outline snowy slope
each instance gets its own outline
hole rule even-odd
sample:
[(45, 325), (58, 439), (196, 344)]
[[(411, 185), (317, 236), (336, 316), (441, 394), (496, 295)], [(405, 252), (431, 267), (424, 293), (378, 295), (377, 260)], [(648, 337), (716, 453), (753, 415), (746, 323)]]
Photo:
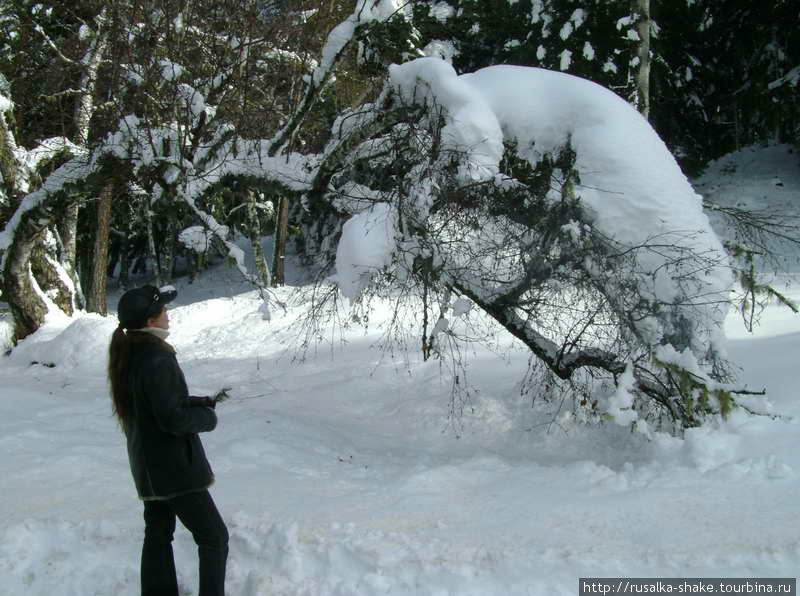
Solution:
[[(770, 407), (757, 397), (752, 402), (782, 415), (772, 418), (736, 414), (716, 428), (689, 432), (685, 441), (662, 436), (649, 441), (618, 426), (586, 427), (555, 418), (557, 405), (535, 404), (518, 390), (528, 357), (508, 339), (499, 353), (478, 349), (470, 358), (470, 380), (478, 391), (458, 422), (448, 419), (450, 382), (434, 362), (422, 362), (419, 354), (381, 352), (377, 325), (388, 313), (374, 313), (370, 331), (346, 330), (346, 345), (324, 346), (296, 362), (285, 350), (297, 337), (298, 306), (265, 323), (258, 312), (259, 299), (241, 286), (229, 269), (220, 269), (191, 286), (178, 284), (181, 294), (172, 315), (173, 341), (193, 393), (208, 393), (227, 385), (235, 397), (219, 407), (220, 427), (202, 437), (218, 480), (212, 491), (232, 533), (227, 589), (230, 595), (575, 595), (579, 576), (795, 577), (800, 566), (800, 402), (797, 398), (795, 361), (800, 343), (800, 320), (768, 308), (763, 329), (753, 337), (739, 332), (735, 318), (729, 318), (730, 356), (745, 367), (742, 380), (754, 389), (768, 388)], [(0, 475), (4, 485), (0, 510), (0, 595), (138, 595), (138, 559), (142, 535), (141, 504), (136, 498), (127, 465), (124, 442), (111, 416), (103, 368), (113, 320), (87, 316), (51, 323), (0, 362)], [(176, 558), (184, 594), (197, 594), (196, 554), (191, 538), (181, 527), (176, 536)]]
[[(800, 155), (792, 145), (781, 144), (769, 146), (751, 146), (727, 155), (711, 163), (704, 173), (695, 183), (696, 190), (706, 198), (717, 204), (727, 207), (736, 207), (771, 214), (784, 221), (794, 218), (794, 224), (800, 212)], [(800, 270), (800, 249), (785, 242), (773, 240), (770, 244), (771, 249), (785, 256), (779, 261), (782, 269), (795, 274)], [(718, 233), (731, 237), (722, 218), (712, 216), (712, 222)]]

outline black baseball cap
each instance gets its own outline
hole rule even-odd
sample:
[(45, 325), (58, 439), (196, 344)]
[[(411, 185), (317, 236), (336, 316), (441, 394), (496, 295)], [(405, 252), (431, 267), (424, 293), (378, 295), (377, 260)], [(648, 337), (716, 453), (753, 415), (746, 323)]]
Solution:
[(138, 329), (146, 326), (147, 319), (159, 315), (164, 305), (174, 300), (177, 295), (177, 290), (171, 286), (165, 286), (160, 289), (151, 285), (145, 285), (131, 290), (124, 293), (119, 301), (117, 311), (120, 324), (123, 328), (132, 329)]

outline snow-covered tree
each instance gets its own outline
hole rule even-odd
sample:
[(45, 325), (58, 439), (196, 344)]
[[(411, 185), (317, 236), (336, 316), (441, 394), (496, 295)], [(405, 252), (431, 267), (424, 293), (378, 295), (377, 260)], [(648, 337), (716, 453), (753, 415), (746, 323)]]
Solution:
[(459, 76), (440, 59), (426, 58), (391, 68), (384, 92), (376, 102), (341, 116), (307, 200), (324, 201), (348, 216), (336, 248), (334, 279), (345, 296), (357, 301), (378, 294), (412, 296), (424, 301), (423, 349), (435, 352), (448, 332), (450, 321), (475, 305), (520, 339), (554, 376), (568, 381), (587, 369), (606, 375), (612, 384), (629, 371), (632, 379), (624, 421), (636, 419), (633, 410), (683, 426), (697, 424), (707, 414), (731, 408), (731, 388), (720, 383), (720, 326), (727, 309), (731, 275), (725, 251), (709, 225), (701, 203), (674, 160), (647, 122), (619, 97), (587, 81), (549, 71), (519, 67), (494, 67)]
[(798, 117), (797, 88), (781, 84), (800, 61), (800, 37), (796, 27), (785, 26), (800, 19), (800, 7), (794, 2), (744, 3), (724, 0), (717, 2), (699, 0), (689, 2), (683, 1), (657, 4), (654, 12), (659, 28), (653, 78), (658, 102), (654, 103), (654, 125), (691, 171), (699, 170), (711, 159), (756, 142), (796, 142), (794, 127)]

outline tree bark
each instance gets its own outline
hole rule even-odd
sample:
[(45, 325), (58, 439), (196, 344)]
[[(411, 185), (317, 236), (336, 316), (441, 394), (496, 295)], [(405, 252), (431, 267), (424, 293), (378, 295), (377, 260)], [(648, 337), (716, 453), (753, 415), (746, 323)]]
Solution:
[[(56, 258), (55, 251), (51, 252), (51, 243), (42, 241), (35, 244), (31, 252), (31, 260), (30, 264), (31, 272), (40, 289), (47, 288), (47, 294), (50, 300), (60, 309), (70, 316), (74, 313), (73, 288), (69, 282), (65, 280), (67, 273)], [(48, 234), (48, 230), (44, 232), (43, 241)]]
[(111, 212), (114, 184), (111, 180), (105, 186), (100, 193), (96, 208), (96, 223), (94, 243), (94, 248), (91, 261), (91, 282), (86, 296), (87, 300), (87, 311), (107, 315), (107, 278), (108, 256)]
[(16, 190), (16, 180), (18, 167), (14, 152), (16, 145), (14, 137), (9, 128), (3, 113), (0, 113), (0, 177), (9, 201), (13, 201), (13, 196)]
[(75, 203), (68, 208), (58, 226), (59, 234), (62, 240), (63, 249), (62, 260), (64, 264), (75, 270), (77, 266), (77, 226), (79, 211), (79, 204)]
[(176, 254), (177, 236), (179, 232), (179, 228), (177, 220), (171, 214), (166, 217), (164, 233), (160, 248), (161, 262), (161, 273), (160, 271), (161, 284), (171, 284), (173, 280), (173, 274)]
[(276, 287), (284, 285), (285, 281), (285, 270), (284, 265), (285, 261), (286, 243), (288, 235), (288, 199), (283, 195), (279, 195), (275, 216), (276, 218), (274, 247), (273, 258), (273, 274), (272, 285)]
[[(83, 91), (77, 96), (74, 108), (73, 119), (75, 130), (75, 144), (84, 147), (88, 145), (91, 119), (95, 109), (94, 94), (96, 88), (99, 69), (107, 47), (107, 32), (100, 32), (93, 38), (81, 63), (84, 67), (81, 75), (79, 88)], [(58, 230), (63, 242), (64, 250), (61, 261), (78, 289), (80, 286), (80, 280), (76, 273), (77, 269), (77, 231), (79, 211), (79, 206), (76, 202), (68, 208), (58, 224)], [(106, 11), (104, 8), (99, 18), (104, 20)], [(78, 295), (83, 294), (78, 290)]]
[(650, 105), (650, 50), (651, 28), (650, 0), (633, 0), (633, 8), (638, 16), (636, 27), (640, 40), (637, 53), (639, 60), (638, 68), (636, 74), (636, 85), (638, 100), (638, 110), (645, 118), (649, 119)]
[(261, 244), (261, 228), (256, 205), (257, 196), (251, 189), (247, 191), (248, 228), (258, 281), (263, 286), (269, 286), (271, 282), (271, 276)]
[(44, 321), (48, 308), (40, 294), (40, 290), (31, 272), (31, 257), (35, 245), (43, 241), (47, 228), (55, 219), (61, 213), (76, 199), (58, 193), (53, 199), (46, 201), (24, 213), (15, 229), (12, 241), (8, 249), (4, 270), (4, 296), (9, 305), (15, 324), (15, 341), (26, 337), (36, 331)]
[[(127, 231), (119, 231), (111, 229), (111, 234), (116, 235), (118, 246), (117, 261), (119, 265), (119, 285), (123, 290), (127, 290), (129, 285), (129, 277), (131, 262), (129, 251), (129, 239)], [(108, 271), (109, 276), (113, 276), (113, 269)], [(109, 261), (109, 269), (111, 269), (111, 264)]]
[(147, 239), (147, 251), (150, 259), (153, 265), (154, 274), (156, 278), (155, 282), (158, 287), (164, 285), (161, 275), (161, 268), (159, 262), (159, 258), (156, 252), (153, 224), (153, 214), (149, 205), (146, 208), (145, 216)]

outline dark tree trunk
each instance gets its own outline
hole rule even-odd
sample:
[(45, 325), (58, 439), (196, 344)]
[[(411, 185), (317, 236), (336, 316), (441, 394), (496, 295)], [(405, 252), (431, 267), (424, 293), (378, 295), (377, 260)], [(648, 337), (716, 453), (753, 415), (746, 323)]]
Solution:
[(126, 232), (120, 232), (118, 240), (119, 244), (119, 285), (123, 290), (127, 290), (129, 287), (129, 277), (131, 264), (131, 260), (129, 250), (129, 238)]
[(285, 253), (288, 231), (288, 199), (282, 195), (278, 199), (278, 203), (276, 209), (276, 218), (272, 284), (274, 286), (282, 286), (285, 282), (285, 273), (284, 269)]
[(96, 221), (93, 252), (91, 262), (91, 282), (87, 292), (87, 311), (107, 315), (107, 285), (108, 251), (110, 228), (111, 209), (114, 187), (114, 183), (109, 181), (100, 193), (96, 208)]
[(145, 216), (147, 239), (147, 250), (148, 256), (153, 265), (154, 273), (156, 277), (155, 283), (159, 287), (163, 285), (163, 280), (161, 276), (161, 269), (158, 255), (156, 251), (156, 247), (154, 234), (152, 213), (149, 207), (146, 209)]

